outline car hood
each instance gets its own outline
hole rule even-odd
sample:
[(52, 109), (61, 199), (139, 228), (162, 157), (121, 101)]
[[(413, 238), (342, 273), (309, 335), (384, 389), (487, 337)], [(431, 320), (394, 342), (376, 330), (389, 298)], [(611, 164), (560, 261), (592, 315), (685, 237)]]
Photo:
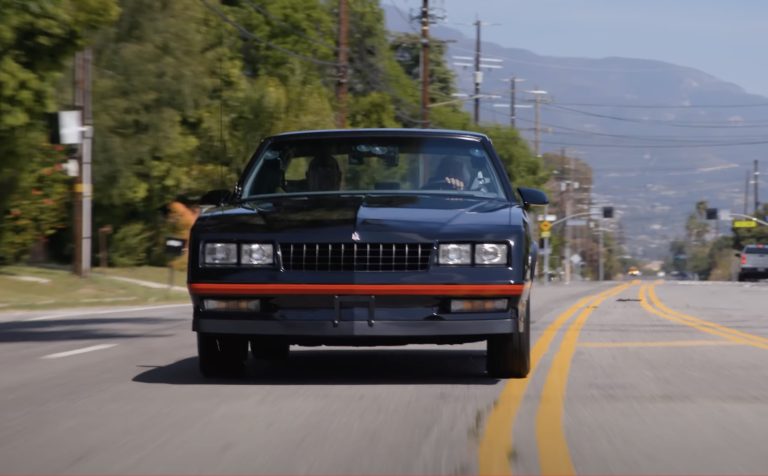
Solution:
[(354, 240), (365, 242), (409, 242), (453, 239), (457, 240), (502, 239), (521, 227), (523, 210), (516, 204), (504, 201), (479, 197), (465, 197), (457, 195), (420, 194), (416, 195), (334, 195), (282, 197), (256, 200), (239, 205), (212, 209), (201, 215), (195, 226), (195, 232), (215, 235), (221, 238), (250, 236), (267, 237), (283, 241), (310, 242), (348, 242)]

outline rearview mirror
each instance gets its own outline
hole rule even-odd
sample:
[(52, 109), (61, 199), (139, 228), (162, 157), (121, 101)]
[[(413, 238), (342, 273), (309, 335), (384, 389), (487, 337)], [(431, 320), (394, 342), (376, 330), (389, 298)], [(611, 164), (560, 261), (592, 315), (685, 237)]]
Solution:
[(532, 205), (547, 205), (549, 201), (545, 193), (537, 189), (520, 187), (518, 190), (523, 201), (523, 203), (526, 208)]

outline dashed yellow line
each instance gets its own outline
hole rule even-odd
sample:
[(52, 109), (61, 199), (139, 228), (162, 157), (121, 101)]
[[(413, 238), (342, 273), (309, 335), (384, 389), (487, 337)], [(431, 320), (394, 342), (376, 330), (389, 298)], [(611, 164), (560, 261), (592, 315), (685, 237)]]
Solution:
[(480, 443), (478, 451), (478, 471), (480, 475), (491, 475), (512, 474), (512, 469), (509, 454), (513, 447), (512, 433), (517, 414), (530, 381), (544, 355), (548, 350), (558, 331), (574, 315), (585, 306), (594, 305), (594, 301), (604, 294), (619, 288), (623, 289), (628, 286), (624, 284), (601, 293), (585, 297), (581, 299), (558, 316), (556, 320), (546, 328), (536, 342), (531, 352), (531, 372), (527, 379), (512, 379), (508, 381), (501, 393), (496, 404), (486, 420), (486, 425)]
[(564, 430), (563, 417), (565, 396), (569, 372), (580, 332), (592, 312), (604, 301), (610, 297), (620, 293), (629, 288), (632, 284), (624, 284), (604, 292), (592, 301), (591, 305), (584, 308), (566, 331), (559, 349), (555, 355), (543, 388), (536, 419), (536, 436), (539, 453), (540, 472), (544, 475), (556, 475), (563, 476), (575, 474)]
[(656, 283), (652, 285), (645, 285), (640, 288), (639, 293), (641, 305), (646, 311), (671, 321), (694, 328), (703, 332), (718, 336), (738, 344), (748, 345), (759, 348), (768, 350), (768, 338), (740, 331), (673, 310), (663, 304), (658, 298), (655, 292)]

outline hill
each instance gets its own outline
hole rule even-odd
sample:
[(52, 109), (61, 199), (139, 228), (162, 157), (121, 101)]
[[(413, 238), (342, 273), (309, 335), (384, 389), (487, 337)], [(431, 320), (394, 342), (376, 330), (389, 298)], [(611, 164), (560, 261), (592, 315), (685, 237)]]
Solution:
[[(527, 50), (483, 42), (482, 57), (500, 59), (500, 69), (485, 70), (481, 93), (498, 97), (481, 100), (481, 122), (509, 123), (509, 77), (525, 78), (517, 87), (517, 105), (530, 105), (532, 96), (525, 90), (540, 89), (548, 91), (549, 104), (541, 105), (541, 153), (564, 151), (586, 161), (594, 170), (594, 196), (596, 203), (614, 204), (622, 221), (629, 251), (636, 257), (655, 258), (667, 255), (669, 240), (683, 235), (685, 219), (698, 200), (707, 200), (711, 206), (744, 213), (745, 177), (768, 144), (768, 98), (748, 93), (740, 87), (693, 68), (653, 60), (614, 57), (593, 59), (543, 56)], [(435, 39), (449, 42), (446, 62), (452, 65), (460, 92), (472, 93), (473, 69), (452, 63), (468, 63), (452, 56), (474, 56), (475, 40), (454, 29), (438, 24), (430, 30)], [(517, 108), (516, 126), (533, 142), (534, 113), (532, 108)], [(405, 15), (386, 5), (388, 27), (391, 31), (414, 32)], [(467, 101), (467, 110), (472, 110), (472, 101)], [(721, 222), (720, 229), (724, 231), (729, 226)]]

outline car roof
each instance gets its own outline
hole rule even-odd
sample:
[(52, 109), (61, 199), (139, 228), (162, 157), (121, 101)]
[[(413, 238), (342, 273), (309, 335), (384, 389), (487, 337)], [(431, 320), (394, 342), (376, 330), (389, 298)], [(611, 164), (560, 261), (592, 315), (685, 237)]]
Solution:
[(485, 134), (470, 131), (439, 129), (419, 129), (397, 128), (366, 128), (364, 129), (343, 129), (311, 130), (288, 132), (275, 135), (268, 138), (274, 140), (297, 139), (324, 138), (344, 138), (367, 137), (415, 137), (432, 138), (436, 137), (451, 138), (467, 138), (477, 140), (489, 140)]

